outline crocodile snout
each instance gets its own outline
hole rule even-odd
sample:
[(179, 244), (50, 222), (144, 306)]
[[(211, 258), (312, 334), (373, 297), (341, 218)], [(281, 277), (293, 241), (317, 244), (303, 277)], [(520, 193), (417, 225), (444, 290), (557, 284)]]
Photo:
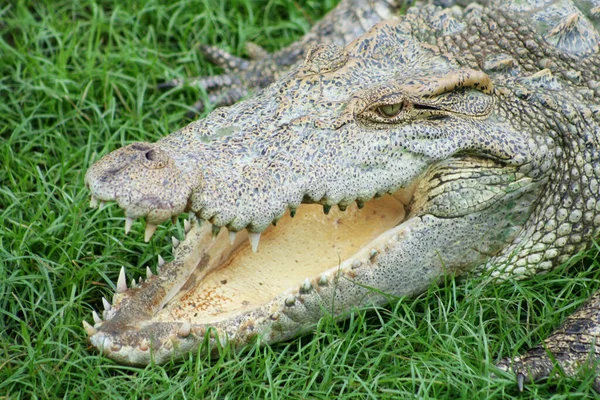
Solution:
[(145, 217), (147, 221), (146, 233), (145, 237), (146, 241), (150, 239), (157, 225), (185, 211), (192, 191), (192, 187), (185, 174), (180, 171), (175, 161), (165, 149), (159, 148), (153, 144), (138, 142), (129, 145), (107, 155), (91, 166), (86, 175), (85, 180), (92, 194), (92, 207), (99, 202), (116, 201), (120, 207), (124, 209), (127, 218), (125, 230), (128, 232), (135, 218)]

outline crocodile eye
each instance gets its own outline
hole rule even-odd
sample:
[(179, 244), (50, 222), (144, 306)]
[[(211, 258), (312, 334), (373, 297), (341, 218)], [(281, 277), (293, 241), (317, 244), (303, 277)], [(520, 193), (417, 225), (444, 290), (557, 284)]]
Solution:
[(384, 117), (385, 118), (391, 118), (397, 116), (405, 107), (405, 106), (404, 102), (400, 103), (397, 103), (388, 105), (384, 105), (380, 106), (376, 109), (380, 116)]

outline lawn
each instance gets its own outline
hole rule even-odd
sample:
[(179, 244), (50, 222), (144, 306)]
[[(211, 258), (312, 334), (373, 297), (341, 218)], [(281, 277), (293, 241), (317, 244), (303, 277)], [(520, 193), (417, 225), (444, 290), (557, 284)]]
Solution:
[(391, 305), (374, 310), (355, 310), (344, 323), (323, 319), (313, 334), (273, 346), (251, 345), (237, 353), (228, 348), (212, 359), (201, 351), (180, 362), (144, 368), (123, 367), (97, 354), (89, 345), (80, 321), (91, 320), (91, 310), (102, 308), (101, 296), (111, 297), (121, 265), (134, 276), (143, 275), (146, 265), (155, 266), (157, 253), (170, 254), (170, 236), (182, 228), (164, 223), (148, 245), (143, 242), (143, 222), (137, 221), (128, 237), (124, 233), (124, 215), (115, 205), (91, 210), (83, 180), (86, 169), (101, 155), (133, 141), (153, 141), (186, 124), (185, 114), (202, 93), (192, 87), (161, 92), (155, 86), (166, 79), (218, 73), (193, 48), (200, 43), (215, 44), (242, 56), (244, 43), (251, 40), (273, 51), (300, 37), (335, 1), (237, 0), (121, 1), (43, 1), (0, 3), (0, 195), (0, 398), (220, 398), (356, 398), (585, 398), (593, 396), (590, 373), (578, 379), (563, 378), (529, 386), (519, 395), (514, 378), (504, 375), (494, 378), (494, 363), (503, 357), (515, 355), (540, 341), (600, 285), (597, 248), (551, 273), (528, 281), (496, 283), (483, 276), (448, 282), (414, 299), (391, 299)]

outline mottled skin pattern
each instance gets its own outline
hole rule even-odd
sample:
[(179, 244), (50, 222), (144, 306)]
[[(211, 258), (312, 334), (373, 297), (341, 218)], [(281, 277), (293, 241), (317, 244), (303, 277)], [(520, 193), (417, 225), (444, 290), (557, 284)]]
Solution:
[[(402, 2), (397, 0), (344, 0), (341, 4), (315, 25), (302, 39), (275, 53), (269, 54), (257, 45), (247, 42), (246, 51), (254, 62), (233, 56), (216, 47), (205, 45), (200, 46), (200, 50), (208, 60), (224, 69), (226, 74), (192, 79), (187, 84), (198, 87), (206, 91), (208, 95), (208, 101), (214, 105), (220, 106), (233, 104), (254, 90), (265, 88), (284, 73), (303, 60), (308, 50), (314, 45), (329, 44), (344, 46), (367, 31), (375, 24), (398, 14)], [(163, 88), (182, 86), (187, 82), (177, 79), (159, 85)], [(192, 106), (198, 112), (205, 110), (204, 101), (200, 100)], [(190, 112), (187, 117), (193, 117), (195, 113)]]
[[(430, 6), (413, 7), (406, 16), (381, 22), (347, 45), (320, 45), (306, 50), (306, 59), (255, 96), (228, 108), (222, 108), (153, 144), (136, 143), (109, 154), (91, 167), (85, 179), (95, 201), (117, 201), (128, 218), (146, 217), (148, 241), (155, 225), (186, 211), (195, 216), (182, 243), (174, 240), (175, 260), (161, 266), (161, 273), (128, 290), (122, 273), (113, 305), (105, 303), (104, 321), (95, 315), (95, 327), (84, 324), (94, 345), (119, 362), (137, 364), (164, 362), (193, 350), (208, 336), (213, 347), (219, 339), (242, 345), (258, 335), (266, 342), (285, 340), (311, 328), (326, 311), (339, 316), (354, 306), (386, 302), (370, 289), (401, 296), (418, 294), (445, 275), (476, 271), (503, 279), (522, 278), (555, 268), (576, 253), (585, 250), (600, 232), (599, 153), (600, 59), (598, 55), (597, 3), (554, 1), (535, 3), (524, 2), (442, 9)], [(355, 202), (360, 207), (375, 197), (385, 196), (407, 187), (412, 195), (402, 222), (359, 250), (355, 255), (279, 294), (261, 307), (207, 323), (177, 313), (177, 302), (209, 272), (213, 260), (228, 252), (210, 238), (220, 232), (248, 232), (254, 247), (259, 234), (289, 211), (292, 215), (304, 203), (321, 203), (326, 213), (335, 205), (342, 211)], [(515, 360), (502, 360), (500, 367), (516, 371), (519, 382), (547, 377), (558, 364), (570, 375), (600, 352), (592, 346), (599, 333), (600, 306), (597, 294), (540, 347)], [(206, 78), (205, 85), (227, 95), (226, 78)], [(330, 33), (314, 39), (326, 43), (347, 40), (345, 34)], [(384, 1), (356, 2), (351, 10), (387, 5)], [(246, 90), (262, 86), (245, 77)], [(335, 13), (344, 14), (350, 2), (343, 2)], [(336, 24), (331, 29), (355, 32)], [(230, 57), (216, 52), (214, 59)], [(245, 63), (245, 71), (257, 64)], [(243, 239), (231, 235), (236, 244)]]

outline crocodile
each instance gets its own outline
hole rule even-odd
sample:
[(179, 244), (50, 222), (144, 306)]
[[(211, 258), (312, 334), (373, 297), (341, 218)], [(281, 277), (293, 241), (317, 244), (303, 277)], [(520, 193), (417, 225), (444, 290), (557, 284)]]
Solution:
[[(107, 154), (89, 168), (85, 178), (94, 205), (113, 200), (124, 210), (126, 234), (136, 218), (146, 218), (145, 240), (149, 242), (157, 225), (187, 212), (183, 239), (173, 237), (173, 259), (167, 262), (159, 255), (158, 268), (128, 286), (125, 270), (121, 269), (112, 303), (104, 298), (102, 316), (93, 311), (94, 324), (82, 322), (93, 346), (120, 364), (143, 365), (180, 358), (207, 342), (210, 352), (225, 343), (240, 347), (256, 339), (266, 344), (287, 340), (310, 330), (326, 314), (342, 319), (355, 307), (385, 304), (393, 296), (415, 296), (449, 275), (486, 274), (495, 280), (522, 279), (554, 269), (589, 247), (600, 232), (600, 109), (599, 4), (592, 1), (534, 0), (445, 7), (419, 3), (400, 16), (392, 15), (400, 6), (392, 1), (346, 0), (317, 26), (329, 34), (313, 35), (273, 55), (249, 62), (210, 48), (204, 49), (231, 69), (222, 76), (197, 80), (227, 102), (236, 102), (237, 94), (261, 90), (229, 107), (222, 107), (154, 143), (136, 142)], [(520, 357), (500, 360), (498, 367), (515, 373), (519, 384), (546, 378), (558, 367), (574, 376), (582, 365), (595, 367), (600, 351), (593, 346), (600, 331), (600, 297), (598, 292), (543, 343)], [(264, 67), (274, 60), (282, 69)]]

